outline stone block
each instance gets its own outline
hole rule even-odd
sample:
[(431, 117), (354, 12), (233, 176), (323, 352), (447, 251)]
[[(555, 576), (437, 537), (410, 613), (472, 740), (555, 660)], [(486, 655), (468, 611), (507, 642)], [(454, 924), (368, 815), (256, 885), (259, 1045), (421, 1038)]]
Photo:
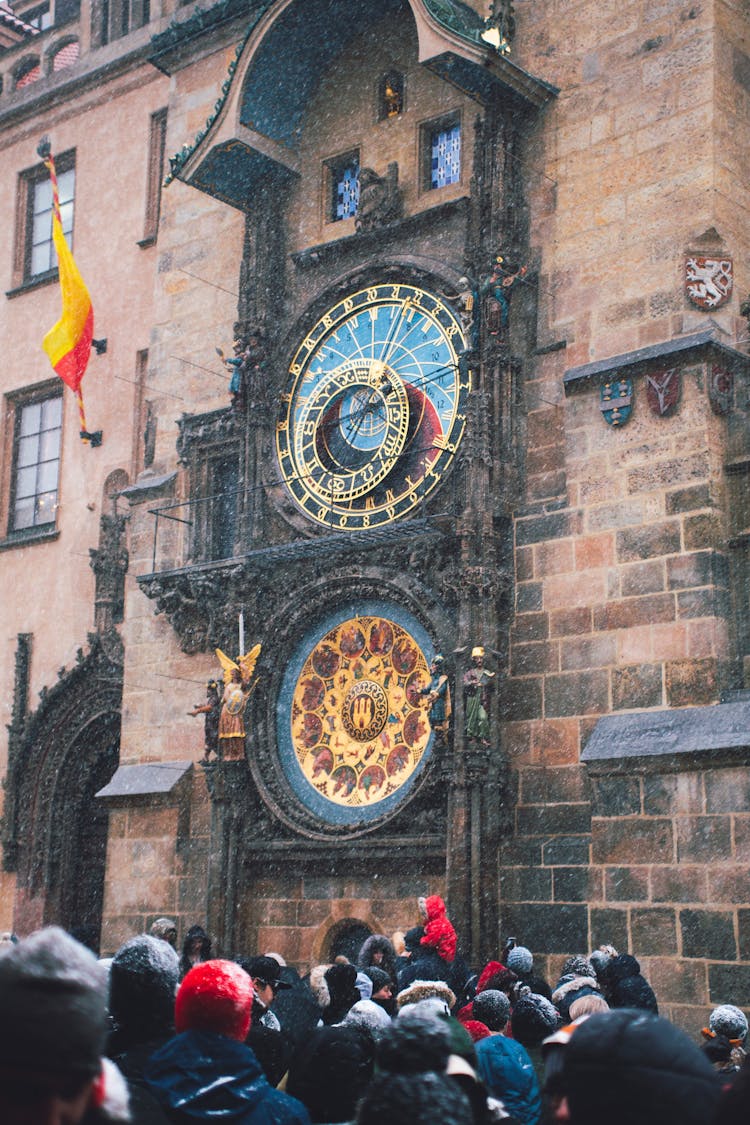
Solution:
[(703, 774), (697, 773), (646, 775), (643, 779), (644, 804), (643, 811), (647, 815), (698, 814), (704, 812)]
[(628, 911), (624, 909), (591, 907), (591, 938), (589, 948), (594, 949), (604, 944), (611, 944), (620, 951), (625, 951), (629, 950)]
[[(737, 945), (735, 937), (733, 913), (728, 911), (681, 909), (679, 913), (679, 918), (682, 941), (682, 952), (685, 957), (728, 961), (737, 959)], [(727, 997), (723, 997), (723, 1002), (727, 1002)]]
[(575, 719), (554, 719), (548, 718), (541, 722), (534, 723), (531, 732), (531, 752), (541, 764), (552, 767), (574, 764), (578, 762), (580, 740), (580, 723)]
[(677, 846), (677, 862), (694, 862), (717, 863), (731, 857), (731, 823), (729, 815), (717, 815), (710, 816), (681, 816), (676, 818)]
[(719, 693), (717, 660), (712, 657), (698, 660), (668, 661), (665, 667), (665, 680), (668, 704), (673, 707), (695, 706), (717, 702)]
[(502, 845), (499, 852), (499, 863), (501, 868), (509, 866), (532, 866), (537, 865), (541, 862), (543, 842), (537, 838), (514, 837)]
[(518, 833), (525, 835), (556, 835), (586, 832), (590, 829), (590, 805), (586, 803), (574, 804), (555, 804), (520, 806), (516, 810)]
[[(685, 1004), (694, 1003), (703, 1004), (708, 1003), (708, 977), (705, 965), (691, 960), (678, 959), (673, 957), (652, 957), (649, 962), (649, 982), (656, 993), (659, 1004), (665, 1003)], [(693, 1025), (691, 1030), (693, 1034), (697, 1025)]]
[(590, 836), (560, 836), (545, 842), (542, 847), (542, 855), (543, 863), (550, 866), (565, 865), (588, 865), (590, 861)]
[(539, 674), (549, 671), (558, 671), (559, 665), (558, 642), (539, 641), (520, 644), (514, 643), (511, 649), (510, 672), (512, 677)]
[(703, 903), (709, 901), (710, 895), (707, 889), (707, 872), (705, 867), (681, 865), (679, 866), (664, 865), (651, 868), (651, 896), (653, 902), (696, 903)]
[(545, 714), (554, 717), (600, 714), (608, 710), (609, 704), (609, 676), (606, 670), (595, 670), (546, 676), (544, 687)]
[(276, 900), (265, 900), (257, 904), (258, 916), (263, 919), (264, 924), (271, 926), (293, 926), (300, 924), (298, 916), (298, 903), (293, 900)]
[(598, 817), (610, 817), (635, 815), (641, 813), (641, 784), (639, 778), (625, 775), (597, 776), (592, 779), (592, 813)]
[(731, 812), (750, 813), (750, 767), (740, 767), (735, 769), (717, 769), (706, 773), (704, 781), (707, 813)]
[(503, 682), (498, 693), (501, 716), (504, 721), (518, 724), (539, 718), (542, 714), (542, 676), (520, 678), (509, 678)]
[(595, 636), (570, 639), (562, 642), (560, 652), (561, 667), (562, 671), (580, 669), (601, 668), (614, 663), (616, 656), (616, 638), (612, 636)]
[(679, 591), (677, 595), (677, 611), (679, 619), (691, 619), (726, 615), (726, 599), (721, 591), (711, 585), (710, 587)]
[(557, 768), (544, 768), (521, 771), (521, 803), (525, 805), (552, 802), (577, 802), (590, 800), (590, 786), (584, 770), (577, 766), (566, 766)]
[(575, 567), (573, 540), (561, 540), (563, 541), (542, 542), (533, 548), (535, 561), (534, 568), (536, 577), (540, 578), (563, 573), (571, 573)]
[(504, 903), (500, 909), (500, 933), (523, 934), (523, 943), (533, 951), (543, 950), (547, 953), (571, 953), (588, 948), (588, 911), (585, 905), (533, 904), (524, 903), (518, 904)]
[(665, 590), (665, 567), (663, 559), (653, 559), (643, 562), (630, 564), (623, 568), (620, 575), (621, 593), (623, 597), (639, 596), (644, 594), (657, 593)]
[(523, 548), (516, 548), (515, 554), (516, 578), (519, 583), (529, 581), (534, 578), (534, 554), (532, 546)]
[(750, 961), (750, 909), (738, 909), (738, 921), (739, 955), (741, 960), (746, 961)]
[(650, 625), (656, 622), (666, 622), (674, 620), (676, 611), (674, 594), (663, 593), (615, 600), (594, 608), (593, 624), (594, 630), (629, 629), (635, 626)]
[(516, 613), (522, 613), (537, 612), (543, 610), (543, 588), (541, 582), (526, 582), (517, 584), (516, 591)]
[(684, 517), (683, 532), (684, 545), (686, 550), (698, 550), (714, 547), (722, 541), (722, 520), (720, 515), (713, 512)]
[(632, 908), (630, 918), (632, 945), (638, 956), (667, 955), (675, 955), (677, 950), (676, 918), (674, 909), (662, 908)]
[(555, 902), (578, 902), (583, 903), (601, 900), (602, 896), (602, 875), (601, 870), (579, 867), (556, 867), (552, 869), (553, 877), (553, 897)]
[(568, 510), (544, 515), (519, 518), (516, 523), (516, 543), (521, 546), (574, 536), (580, 534), (582, 527), (582, 520), (580, 512)]
[[(642, 499), (634, 498), (616, 503), (602, 504), (590, 509), (587, 514), (588, 531), (593, 532), (601, 530), (623, 528), (641, 524), (644, 517), (644, 508)], [(611, 484), (608, 478), (607, 483), (607, 490), (611, 490)]]
[(709, 868), (707, 877), (709, 901), (716, 903), (738, 904), (747, 901), (750, 884), (750, 865), (731, 865), (720, 861)]
[(588, 607), (575, 607), (577, 608), (551, 611), (549, 616), (550, 628), (551, 637), (586, 634), (592, 631), (592, 610)]
[(594, 818), (592, 822), (592, 859), (594, 863), (614, 864), (663, 863), (673, 861), (674, 847), (672, 824), (670, 820), (655, 818), (635, 819), (631, 818), (603, 819)]
[(710, 488), (708, 484), (704, 483), (685, 488), (669, 491), (666, 495), (666, 514), (671, 515), (711, 506), (711, 499)]
[(500, 892), (501, 900), (505, 902), (549, 902), (552, 897), (552, 870), (539, 867), (511, 867), (500, 871)]
[(709, 964), (708, 969), (709, 995), (709, 1002), (712, 1006), (720, 1004), (731, 1003), (740, 1007), (747, 1007), (750, 990), (750, 966), (733, 964)]
[(615, 561), (615, 549), (614, 536), (611, 531), (594, 535), (585, 536), (575, 541), (574, 550), (576, 570), (580, 571), (611, 566)]
[(661, 706), (663, 702), (662, 667), (658, 664), (637, 664), (611, 669), (612, 710), (645, 709)]
[(635, 867), (615, 866), (604, 868), (604, 897), (607, 902), (642, 902), (649, 900), (649, 886), (648, 867)]
[(539, 612), (535, 613), (521, 613), (516, 615), (511, 633), (511, 642), (516, 643), (521, 643), (533, 641), (544, 640), (549, 637), (549, 618), (547, 613)]
[(738, 861), (750, 862), (750, 816), (736, 815), (733, 817), (734, 853), (734, 858)]
[(570, 574), (554, 575), (547, 578), (544, 591), (544, 602), (547, 609), (552, 610), (563, 607), (568, 608), (579, 606), (586, 606), (604, 600), (607, 595), (607, 572), (602, 569), (596, 571), (583, 572)]
[(674, 556), (666, 560), (668, 585), (670, 589), (683, 589), (707, 586), (717, 582), (717, 571), (722, 569), (716, 561), (719, 557), (715, 551), (696, 551), (686, 554)]
[(680, 551), (680, 528), (678, 519), (644, 526), (625, 528), (617, 532), (616, 545), (618, 562), (632, 562), (659, 556), (675, 554)]

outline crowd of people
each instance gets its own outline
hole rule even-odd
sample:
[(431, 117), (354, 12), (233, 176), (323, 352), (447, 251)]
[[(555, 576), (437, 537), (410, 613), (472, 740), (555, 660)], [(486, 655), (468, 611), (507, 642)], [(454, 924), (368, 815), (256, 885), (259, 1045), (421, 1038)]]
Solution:
[(239, 1125), (494, 1125), (551, 1125), (558, 1122), (588, 1125), (737, 1125), (750, 1119), (750, 1065), (744, 1060), (748, 1023), (740, 1007), (720, 1004), (693, 1039), (658, 1014), (658, 1002), (635, 957), (608, 946), (569, 958), (552, 987), (536, 970), (531, 950), (510, 938), (497, 958), (473, 973), (458, 951), (456, 934), (439, 895), (418, 900), (420, 923), (403, 934), (369, 936), (353, 964), (345, 956), (315, 967), (303, 978), (276, 953), (215, 959), (208, 934), (198, 925), (188, 931), (179, 957), (175, 922), (159, 918), (148, 933), (131, 937), (111, 959), (100, 960), (60, 928), (50, 927), (22, 940), (0, 941), (0, 1119), (6, 1125), (104, 1125), (105, 1121), (160, 1125), (219, 1121)]

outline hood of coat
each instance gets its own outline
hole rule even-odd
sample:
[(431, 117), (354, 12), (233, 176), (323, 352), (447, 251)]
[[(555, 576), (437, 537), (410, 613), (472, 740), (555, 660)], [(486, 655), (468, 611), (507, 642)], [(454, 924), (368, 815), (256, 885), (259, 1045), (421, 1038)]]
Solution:
[(224, 1122), (239, 1121), (262, 1102), (272, 1091), (253, 1052), (245, 1044), (211, 1032), (188, 1031), (172, 1038), (150, 1058), (143, 1073), (151, 1091), (160, 1103), (170, 1110), (179, 1111), (182, 1117), (197, 1121), (220, 1119)]

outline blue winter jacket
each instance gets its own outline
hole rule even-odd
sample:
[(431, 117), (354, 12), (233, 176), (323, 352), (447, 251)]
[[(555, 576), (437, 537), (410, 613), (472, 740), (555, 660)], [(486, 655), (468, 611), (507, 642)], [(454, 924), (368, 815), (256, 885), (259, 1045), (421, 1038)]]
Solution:
[(508, 1112), (518, 1118), (522, 1125), (537, 1125), (541, 1111), (541, 1101), (539, 1087), (531, 1058), (525, 1048), (515, 1040), (497, 1034), (484, 1038), (475, 1044), (479, 1074), (490, 1094), (502, 1100)]
[(298, 1100), (270, 1086), (253, 1051), (244, 1044), (223, 1036), (209, 1032), (187, 1031), (172, 1038), (148, 1060), (144, 1072), (147, 1084), (171, 1120), (180, 1125), (196, 1122), (220, 1122), (233, 1125), (310, 1125), (308, 1112)]

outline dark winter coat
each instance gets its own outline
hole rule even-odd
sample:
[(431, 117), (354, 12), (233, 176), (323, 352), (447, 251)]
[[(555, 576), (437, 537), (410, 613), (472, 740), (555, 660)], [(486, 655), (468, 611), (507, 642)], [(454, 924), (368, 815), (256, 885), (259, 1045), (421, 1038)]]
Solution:
[(481, 1040), (475, 1044), (478, 1073), (490, 1093), (501, 1100), (509, 1112), (525, 1125), (537, 1125), (541, 1112), (541, 1101), (539, 1087), (532, 1062), (526, 1049), (519, 1043), (502, 1035), (492, 1035)]
[(577, 999), (594, 994), (601, 996), (601, 989), (597, 980), (591, 977), (575, 975), (561, 978), (551, 997), (552, 1002), (557, 1008), (563, 1023), (568, 1023), (570, 1018), (570, 1006)]
[(414, 952), (408, 964), (398, 973), (398, 990), (402, 991), (416, 981), (442, 981), (449, 984), (452, 989), (451, 982), (453, 978), (452, 963), (446, 962), (432, 949), (423, 947)]
[(253, 1052), (243, 1044), (223, 1036), (208, 1032), (188, 1031), (176, 1036), (152, 1056), (145, 1068), (145, 1077), (150, 1089), (175, 1125), (188, 1125), (195, 1122), (220, 1120), (228, 1125), (309, 1125), (309, 1117), (305, 1108), (295, 1099), (269, 1085)]
[(652, 988), (640, 973), (640, 964), (634, 956), (627, 954), (621, 954), (611, 960), (604, 971), (604, 987), (611, 1008), (629, 1008), (645, 1010), (658, 1016), (658, 1004)]

